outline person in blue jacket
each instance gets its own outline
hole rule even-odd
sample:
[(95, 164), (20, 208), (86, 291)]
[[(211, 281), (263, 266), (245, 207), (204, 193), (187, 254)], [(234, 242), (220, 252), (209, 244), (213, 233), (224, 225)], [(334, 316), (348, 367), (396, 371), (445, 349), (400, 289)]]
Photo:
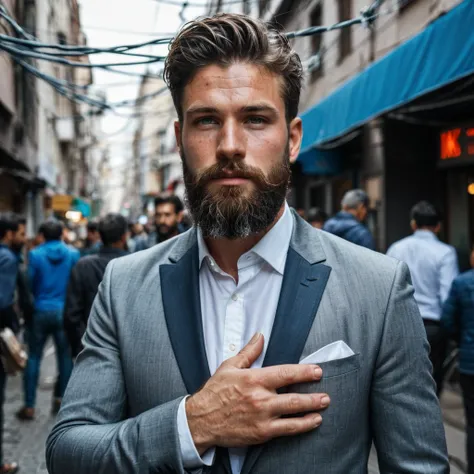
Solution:
[[(443, 327), (450, 335), (455, 337), (459, 344), (459, 362), (460, 382), (463, 394), (466, 419), (468, 474), (474, 474), (474, 269), (472, 269), (457, 277), (453, 282), (448, 298), (445, 302), (441, 321)], [(474, 248), (471, 254), (471, 266), (474, 268)]]
[(368, 214), (369, 203), (369, 199), (366, 193), (360, 189), (355, 189), (347, 192), (344, 196), (341, 203), (342, 210), (337, 214), (326, 222), (323, 228), (326, 231), (353, 243), (375, 251), (375, 241), (369, 229), (364, 224)]
[(63, 313), (65, 302), (67, 286), (72, 268), (80, 258), (79, 251), (73, 249), (62, 242), (63, 224), (55, 219), (42, 224), (39, 231), (45, 242), (29, 253), (28, 276), (34, 299), (34, 313), (33, 320), (27, 331), (27, 340), (29, 348), (29, 359), (24, 375), (25, 406), (17, 413), (17, 417), (23, 420), (34, 420), (35, 412), (36, 392), (44, 346), (49, 336), (53, 337), (56, 349), (59, 373), (59, 381), (58, 394), (61, 399), (66, 388), (72, 369), (72, 360), (66, 336), (63, 329)]

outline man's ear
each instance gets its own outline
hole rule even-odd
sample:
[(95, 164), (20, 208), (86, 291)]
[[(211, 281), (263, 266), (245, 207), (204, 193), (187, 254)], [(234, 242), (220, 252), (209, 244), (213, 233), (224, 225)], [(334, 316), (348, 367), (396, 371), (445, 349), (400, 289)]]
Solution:
[(182, 222), (184, 215), (184, 211), (182, 211), (177, 214), (177, 222), (180, 223)]
[(178, 149), (179, 155), (182, 156), (181, 149), (181, 124), (178, 120), (174, 122), (174, 125), (175, 137)]
[(289, 128), (289, 159), (290, 163), (294, 163), (299, 155), (303, 133), (302, 122), (300, 118), (296, 116), (291, 122)]

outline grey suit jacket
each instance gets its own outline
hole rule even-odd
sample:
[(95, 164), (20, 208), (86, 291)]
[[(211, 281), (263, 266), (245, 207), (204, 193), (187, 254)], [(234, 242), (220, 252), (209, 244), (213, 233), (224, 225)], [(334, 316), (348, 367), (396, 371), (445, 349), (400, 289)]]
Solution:
[[(448, 473), (449, 469), (442, 419), (432, 377), (424, 328), (414, 298), (406, 265), (313, 228), (295, 215), (295, 224), (288, 255), (279, 303), (264, 365), (294, 363), (335, 340), (344, 340), (356, 354), (348, 358), (321, 364), (324, 376), (321, 382), (290, 386), (287, 390), (294, 392), (328, 392), (333, 402), (323, 415), (323, 424), (317, 429), (304, 435), (277, 439), (249, 449), (241, 474), (365, 473), (371, 444), (376, 444), (381, 473)], [(108, 267), (93, 308), (84, 340), (85, 349), (78, 358), (57, 422), (47, 442), (47, 463), (50, 474), (108, 474), (183, 473), (177, 426), (177, 409), (184, 395), (196, 392), (210, 376), (203, 339), (198, 278), (198, 256), (196, 230), (192, 230), (146, 251), (112, 261)], [(214, 466), (203, 470), (213, 474), (231, 474), (227, 451), (219, 448)]]

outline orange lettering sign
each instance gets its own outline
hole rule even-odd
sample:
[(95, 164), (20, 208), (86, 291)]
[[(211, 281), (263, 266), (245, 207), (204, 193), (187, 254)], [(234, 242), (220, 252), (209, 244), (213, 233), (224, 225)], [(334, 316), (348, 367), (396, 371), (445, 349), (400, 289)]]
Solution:
[(456, 129), (444, 132), (441, 135), (441, 159), (445, 160), (447, 159), (456, 158), (461, 156), (461, 147), (458, 141), (461, 133), (461, 128)]

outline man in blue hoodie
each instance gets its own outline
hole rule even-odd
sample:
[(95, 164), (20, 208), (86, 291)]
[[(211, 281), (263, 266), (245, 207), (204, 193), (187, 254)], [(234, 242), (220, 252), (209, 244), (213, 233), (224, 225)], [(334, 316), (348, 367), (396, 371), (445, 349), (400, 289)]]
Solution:
[(354, 189), (347, 192), (344, 196), (341, 204), (342, 210), (332, 218), (327, 221), (323, 228), (326, 231), (353, 243), (375, 251), (375, 242), (372, 235), (369, 230), (364, 224), (368, 213), (369, 199), (366, 193), (362, 190), (358, 189)]
[(40, 227), (39, 232), (44, 238), (45, 243), (30, 252), (29, 257), (28, 276), (35, 302), (33, 321), (28, 329), (29, 360), (24, 375), (25, 405), (17, 414), (18, 418), (25, 420), (34, 420), (35, 410), (36, 393), (43, 350), (48, 337), (52, 335), (56, 348), (59, 373), (59, 396), (63, 397), (72, 369), (72, 361), (66, 336), (63, 329), (63, 315), (67, 286), (72, 268), (78, 260), (80, 256), (79, 252), (67, 246), (61, 239), (63, 231), (63, 224), (58, 221), (48, 221)]

